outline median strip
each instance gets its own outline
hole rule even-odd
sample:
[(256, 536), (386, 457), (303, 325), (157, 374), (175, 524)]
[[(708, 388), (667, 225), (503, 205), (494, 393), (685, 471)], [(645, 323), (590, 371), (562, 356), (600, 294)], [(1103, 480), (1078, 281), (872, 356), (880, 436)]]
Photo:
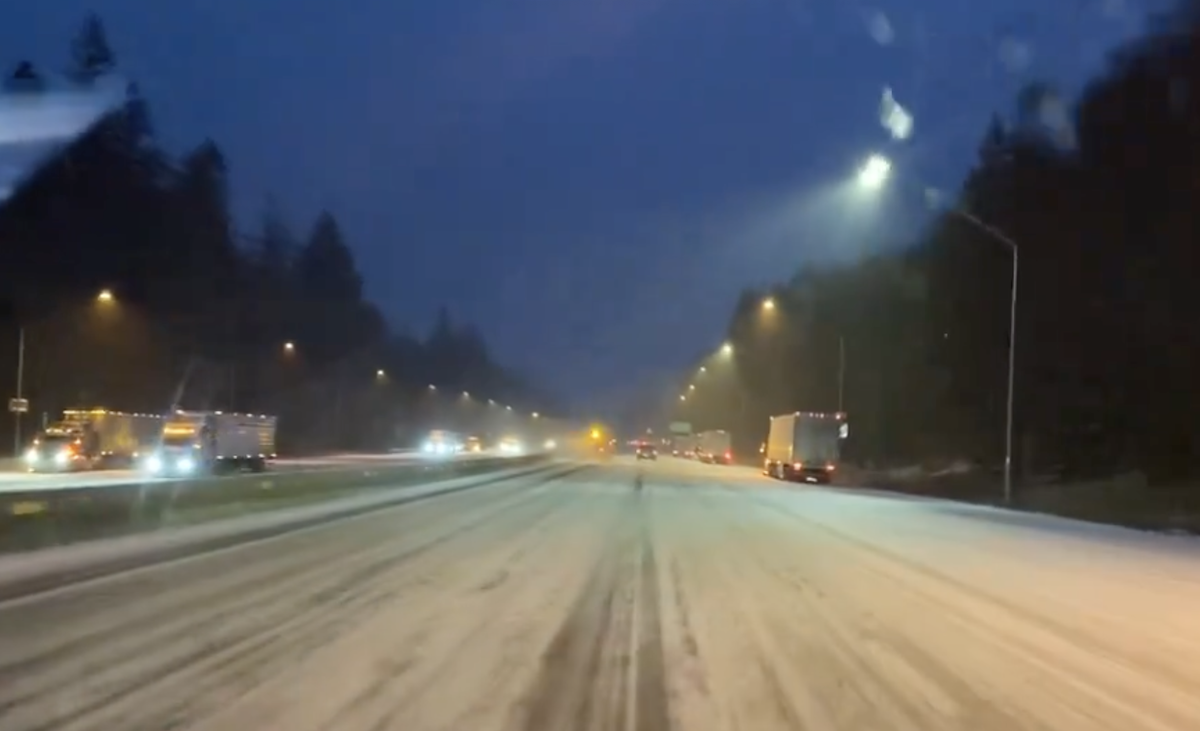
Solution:
[[(11, 600), (114, 574), (260, 540), (338, 520), (354, 517), (384, 508), (483, 487), (525, 476), (543, 473), (563, 465), (535, 457), (504, 460), (476, 460), (471, 474), (454, 476), (443, 471), (441, 479), (403, 486), (393, 480), (390, 485), (403, 488), (398, 490), (363, 490), (324, 503), (288, 507), (278, 510), (174, 529), (46, 549), (35, 553), (0, 556), (0, 601)], [(482, 467), (491, 464), (490, 474)]]
[(470, 475), (532, 463), (535, 457), (520, 459), (488, 459), (413, 463), (314, 471), (271, 473), (191, 480), (145, 481), (61, 489), (8, 492), (0, 495), (0, 553), (20, 552), (136, 533), (320, 501), (356, 493)]

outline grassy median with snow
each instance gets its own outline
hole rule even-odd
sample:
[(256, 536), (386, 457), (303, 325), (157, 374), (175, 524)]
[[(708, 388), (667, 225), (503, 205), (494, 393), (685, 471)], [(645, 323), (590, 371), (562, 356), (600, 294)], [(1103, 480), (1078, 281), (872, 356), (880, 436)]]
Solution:
[(536, 458), (434, 462), (362, 469), (254, 474), (191, 480), (156, 481), (90, 488), (5, 494), (0, 499), (0, 553), (10, 553), (193, 524), (252, 513), (314, 503), (359, 494), (532, 464)]

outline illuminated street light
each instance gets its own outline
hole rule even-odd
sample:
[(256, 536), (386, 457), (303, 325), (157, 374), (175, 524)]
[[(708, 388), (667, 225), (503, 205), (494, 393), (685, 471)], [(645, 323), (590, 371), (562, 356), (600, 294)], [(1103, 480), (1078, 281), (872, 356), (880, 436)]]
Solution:
[(283, 348), (286, 353), (291, 353), (295, 351), (295, 344), (290, 341), (284, 343)]
[(379, 368), (376, 372), (377, 379), (378, 378), (385, 378), (386, 374), (384, 370)]
[(470, 400), (470, 396), (469, 392), (464, 390), (462, 393), (462, 397)]
[(495, 403), (494, 399), (489, 398), (488, 400), (488, 404), (491, 405), (495, 405), (496, 401)]
[(689, 384), (688, 386), (688, 390), (690, 391), (694, 391), (696, 388), (697, 387), (693, 384)]
[(732, 354), (733, 350), (732, 344), (727, 342), (727, 343), (723, 344), (721, 348), (721, 355), (728, 355)]
[(707, 369), (706, 366), (700, 366), (699, 371), (700, 375), (701, 374), (707, 373)]
[(687, 398), (686, 394), (681, 394), (678, 399), (682, 402), (686, 402)]
[(769, 297), (764, 299), (762, 303), (762, 309), (766, 311), (771, 311), (775, 309), (776, 305), (775, 300)]
[(505, 408), (506, 410), (511, 411), (513, 410), (513, 407), (510, 405), (506, 405)]
[(97, 301), (103, 303), (109, 303), (114, 301), (115, 297), (111, 290), (107, 289), (103, 289), (98, 293), (97, 297)]
[(438, 390), (437, 389), (436, 385), (432, 384), (429, 384), (428, 386), (428, 390), (434, 391)]
[(541, 416), (540, 415), (538, 412), (532, 412), (532, 418), (537, 419)]
[(886, 157), (876, 154), (872, 154), (860, 169), (857, 180), (860, 186), (869, 190), (876, 190), (882, 187), (889, 177), (891, 169), (891, 163)]

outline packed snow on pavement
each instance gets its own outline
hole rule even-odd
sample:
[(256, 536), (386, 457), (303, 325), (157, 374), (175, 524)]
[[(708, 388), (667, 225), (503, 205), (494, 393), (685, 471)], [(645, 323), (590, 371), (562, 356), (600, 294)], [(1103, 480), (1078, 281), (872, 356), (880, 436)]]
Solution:
[(587, 466), (559, 477), (523, 477), (205, 556), (0, 605), (0, 726), (7, 730), (162, 729), (514, 730), (619, 729), (630, 731), (748, 729), (971, 731), (1200, 728), (1200, 625), (1188, 619), (1200, 599), (1200, 568), (1188, 550), (1026, 525), (948, 509), (946, 504), (783, 485), (738, 470), (665, 461), (656, 464)]

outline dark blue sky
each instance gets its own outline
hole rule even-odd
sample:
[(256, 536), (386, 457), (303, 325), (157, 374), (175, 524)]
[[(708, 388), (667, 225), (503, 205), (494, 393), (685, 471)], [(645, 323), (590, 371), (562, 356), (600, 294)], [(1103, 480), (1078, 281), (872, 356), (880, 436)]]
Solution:
[[(340, 215), (368, 281), (369, 292), (394, 323), (424, 330), (440, 303), (483, 328), (499, 358), (586, 402), (669, 373), (718, 343), (739, 290), (786, 277), (805, 259), (847, 256), (904, 239), (921, 218), (920, 187), (951, 187), (967, 166), (986, 118), (1029, 79), (1045, 78), (1071, 90), (1098, 68), (1107, 46), (1136, 30), (1145, 8), (1117, 0), (856, 3), (839, 0), (548, 0), (329, 3), (312, 1), (58, 0), (6, 10), (0, 38), (5, 54), (49, 65), (64, 62), (68, 40), (87, 9), (102, 14), (123, 68), (150, 98), (161, 137), (176, 151), (211, 135), (228, 154), (242, 226), (250, 227), (269, 192), (302, 224), (325, 205)], [(847, 200), (840, 182), (875, 148), (891, 151), (913, 196), (895, 196), (882, 217)], [(884, 86), (915, 116), (915, 135), (905, 144), (892, 143), (877, 119)]]

